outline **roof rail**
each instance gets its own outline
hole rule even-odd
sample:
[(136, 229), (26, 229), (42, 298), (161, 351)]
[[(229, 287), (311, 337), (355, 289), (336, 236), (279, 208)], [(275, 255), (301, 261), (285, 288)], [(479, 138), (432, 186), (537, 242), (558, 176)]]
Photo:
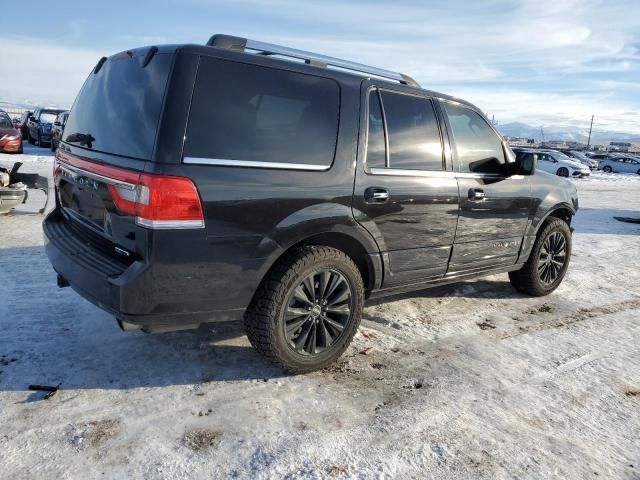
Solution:
[(373, 75), (377, 77), (394, 80), (407, 85), (415, 87), (421, 87), (414, 79), (407, 75), (332, 57), (320, 54), (243, 38), (220, 34), (215, 34), (209, 40), (206, 45), (243, 52), (247, 50), (254, 51), (263, 55), (277, 55), (304, 60), (308, 64), (323, 67), (336, 67), (342, 69)]

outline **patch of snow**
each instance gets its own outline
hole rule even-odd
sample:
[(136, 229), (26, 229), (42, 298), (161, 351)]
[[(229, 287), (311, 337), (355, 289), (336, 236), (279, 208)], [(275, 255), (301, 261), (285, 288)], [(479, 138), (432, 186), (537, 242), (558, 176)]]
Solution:
[[(120, 332), (112, 318), (68, 289), (60, 290), (42, 248), (41, 217), (28, 207), (0, 220), (0, 430), (0, 476), (8, 478), (209, 478), (533, 478), (638, 478), (640, 467), (640, 351), (637, 344), (640, 337), (640, 226), (614, 221), (613, 216), (640, 216), (640, 176), (596, 174), (577, 181), (581, 208), (575, 219), (573, 255), (567, 277), (558, 290), (548, 297), (530, 298), (513, 291), (505, 274), (400, 296), (367, 306), (361, 329), (340, 362), (324, 371), (302, 376), (286, 376), (252, 350), (239, 324), (216, 324), (197, 331), (157, 335)], [(51, 157), (39, 152), (25, 156), (25, 171), (51, 170)], [(63, 386), (50, 400), (26, 389), (29, 384), (58, 384)], [(18, 156), (0, 155), (1, 162), (12, 161)]]

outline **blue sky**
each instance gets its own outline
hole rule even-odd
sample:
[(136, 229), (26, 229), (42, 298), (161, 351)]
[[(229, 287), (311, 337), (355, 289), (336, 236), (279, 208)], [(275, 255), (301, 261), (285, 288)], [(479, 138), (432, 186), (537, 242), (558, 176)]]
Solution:
[[(48, 1), (5, 2), (0, 37), (0, 99), (70, 106), (88, 71), (101, 56), (137, 46), (166, 43), (204, 43), (212, 33), (227, 33), (302, 48), (404, 72), (416, 78), (424, 87), (469, 99), (501, 123), (520, 121), (538, 126), (586, 128), (592, 113), (596, 115), (597, 128), (640, 134), (640, 0), (496, 0), (425, 2), (342, 1), (300, 2), (289, 0), (237, 0), (223, 1), (189, 0), (92, 2), (71, 0), (52, 3)], [(29, 16), (26, 5), (41, 14)]]

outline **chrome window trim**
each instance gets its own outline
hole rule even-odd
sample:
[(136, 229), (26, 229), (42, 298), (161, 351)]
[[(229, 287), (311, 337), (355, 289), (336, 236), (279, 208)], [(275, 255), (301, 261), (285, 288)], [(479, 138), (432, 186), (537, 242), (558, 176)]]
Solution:
[(473, 178), (484, 179), (521, 180), (527, 178), (523, 175), (514, 175), (507, 177), (497, 174), (468, 173), (466, 172), (439, 171), (417, 170), (412, 170), (388, 168), (369, 168), (367, 173), (373, 175), (396, 176), (430, 177), (445, 178)]
[(374, 175), (397, 176), (426, 177), (449, 178), (455, 178), (456, 176), (455, 172), (447, 171), (438, 171), (416, 170), (412, 170), (389, 168), (369, 168), (367, 173)]
[(95, 173), (70, 165), (62, 161), (57, 160), (59, 167), (71, 174), (75, 179), (75, 176), (84, 176), (98, 180), (102, 182), (131, 190), (136, 190), (136, 185), (108, 177)]
[(183, 164), (223, 166), (252, 168), (273, 169), (300, 170), (311, 171), (325, 171), (331, 168), (331, 165), (315, 165), (294, 163), (282, 162), (269, 162), (242, 160), (225, 159), (198, 157), (184, 157)]

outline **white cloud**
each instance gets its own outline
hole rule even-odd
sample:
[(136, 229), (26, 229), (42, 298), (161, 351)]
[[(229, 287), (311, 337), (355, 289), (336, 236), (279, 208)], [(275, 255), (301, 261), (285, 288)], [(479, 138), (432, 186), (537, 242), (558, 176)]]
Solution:
[(88, 74), (104, 53), (88, 49), (67, 47), (20, 37), (0, 38), (0, 62), (3, 66), (3, 75), (0, 75), (0, 96), (18, 103), (44, 104), (70, 107)]

